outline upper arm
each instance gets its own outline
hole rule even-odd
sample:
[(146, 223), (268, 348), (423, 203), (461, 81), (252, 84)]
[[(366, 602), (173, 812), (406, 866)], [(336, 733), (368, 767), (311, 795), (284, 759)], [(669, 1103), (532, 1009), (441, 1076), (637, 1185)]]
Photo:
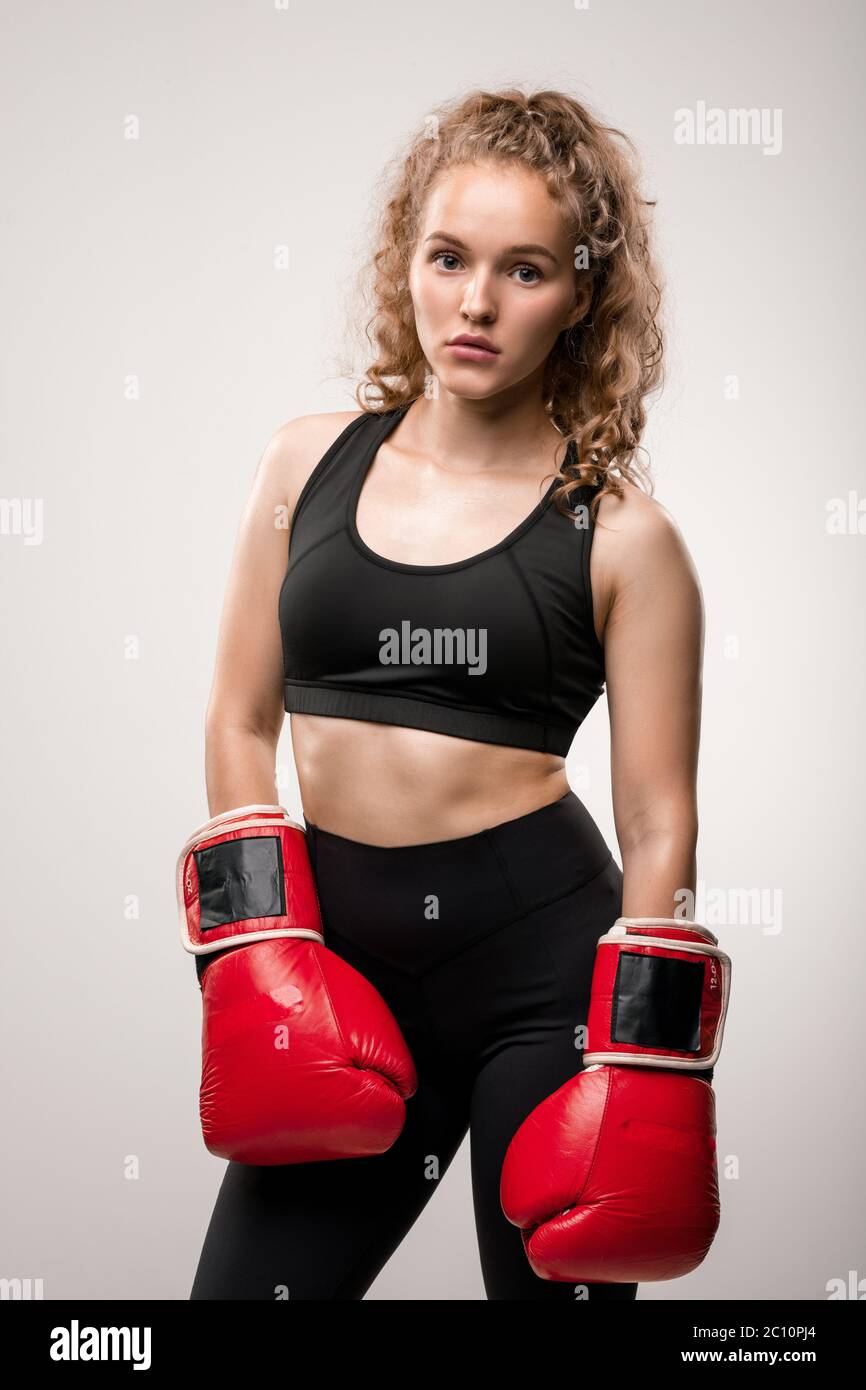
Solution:
[(604, 563), (612, 595), (604, 636), (606, 677), (611, 726), (611, 769), (615, 824), (620, 846), (624, 850), (649, 834), (667, 832), (697, 835), (696, 783), (700, 733), (704, 628), (703, 599), (695, 567), (675, 522), (660, 504), (631, 486), (622, 500), (608, 495), (599, 508), (603, 539)]
[(334, 416), (312, 415), (290, 420), (271, 437), (260, 459), (240, 521), (223, 602), (213, 680), (206, 718), (207, 728), (228, 727), (249, 729), (277, 740), (284, 718), (282, 648), (278, 614), (278, 599), (288, 560), (289, 525), (302, 487), (328, 445), (321, 442), (329, 432), (335, 435)]

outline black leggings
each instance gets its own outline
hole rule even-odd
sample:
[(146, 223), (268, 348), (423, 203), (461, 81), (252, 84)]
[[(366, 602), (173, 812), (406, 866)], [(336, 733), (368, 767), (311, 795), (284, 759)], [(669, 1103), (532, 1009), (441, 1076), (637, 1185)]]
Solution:
[(540, 1279), (529, 1267), (519, 1230), (502, 1214), (499, 1197), (500, 1172), (508, 1142), (528, 1113), (583, 1066), (574, 1031), (586, 1021), (597, 941), (621, 912), (622, 876), (596, 824), (572, 791), (553, 804), (467, 837), (404, 847), (377, 847), (340, 837), (307, 823), (309, 850), (321, 903), (326, 945), (362, 972), (391, 1006), (413, 1056), (419, 1077), (418, 1091), (407, 1103), (405, 1128), (390, 1150), (377, 1156), (278, 1166), (256, 1166), (229, 1162), (215, 1205), (191, 1293), (191, 1299), (360, 1300), (430, 1199), (469, 1129), (476, 1234), (487, 1299), (561, 1301), (635, 1299), (637, 1284), (573, 1284)]

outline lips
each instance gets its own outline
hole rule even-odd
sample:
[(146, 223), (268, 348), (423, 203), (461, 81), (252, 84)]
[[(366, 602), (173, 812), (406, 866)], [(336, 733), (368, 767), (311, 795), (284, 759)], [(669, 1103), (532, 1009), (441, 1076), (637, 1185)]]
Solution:
[(495, 348), (485, 339), (473, 340), (465, 335), (460, 335), (460, 337), (447, 344), (446, 348), (454, 357), (469, 362), (492, 362), (499, 354), (499, 350)]
[(448, 346), (455, 347), (463, 346), (485, 351), (492, 355), (498, 355), (499, 350), (488, 340), (483, 337), (474, 337), (471, 335), (460, 335), (449, 342)]

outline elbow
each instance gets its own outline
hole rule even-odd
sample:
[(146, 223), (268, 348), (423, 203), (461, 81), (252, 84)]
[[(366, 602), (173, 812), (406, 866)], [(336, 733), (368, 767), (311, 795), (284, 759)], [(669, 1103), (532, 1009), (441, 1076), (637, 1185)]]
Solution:
[(284, 716), (281, 710), (278, 720), (250, 715), (229, 717), (224, 714), (218, 714), (209, 711), (204, 726), (206, 748), (246, 739), (255, 740), (266, 745), (276, 751)]
[(651, 854), (655, 856), (668, 854), (680, 858), (696, 855), (699, 830), (697, 814), (690, 816), (643, 825), (620, 837), (620, 849), (623, 857)]

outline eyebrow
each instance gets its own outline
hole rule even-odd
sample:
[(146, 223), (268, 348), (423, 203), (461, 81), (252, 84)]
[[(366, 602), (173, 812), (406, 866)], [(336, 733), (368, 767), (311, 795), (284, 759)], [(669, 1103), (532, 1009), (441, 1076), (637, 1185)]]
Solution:
[[(532, 254), (547, 257), (555, 265), (559, 266), (559, 259), (545, 246), (538, 244), (522, 244), (506, 248), (503, 254), (507, 255), (520, 254)], [(446, 241), (468, 252), (469, 247), (454, 235), (438, 229), (425, 238), (425, 243), (435, 240)]]

